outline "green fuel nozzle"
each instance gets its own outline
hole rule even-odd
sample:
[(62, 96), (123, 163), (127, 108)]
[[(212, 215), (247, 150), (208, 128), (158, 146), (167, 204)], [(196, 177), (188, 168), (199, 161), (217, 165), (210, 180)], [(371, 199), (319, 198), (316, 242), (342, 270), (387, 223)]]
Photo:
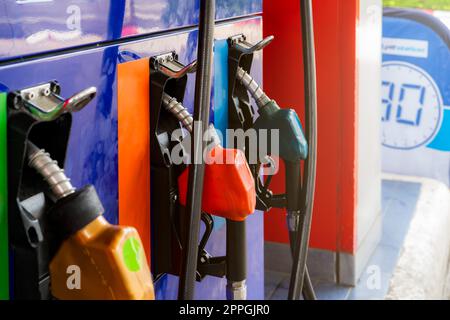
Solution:
[(252, 76), (239, 67), (237, 71), (237, 79), (248, 91), (255, 101), (258, 108), (259, 118), (253, 123), (256, 130), (279, 130), (279, 157), (284, 160), (286, 169), (286, 199), (287, 223), (289, 231), (293, 232), (297, 231), (301, 215), (301, 211), (299, 201), (301, 189), (301, 172), (300, 161), (305, 160), (308, 155), (308, 144), (304, 135), (302, 126), (296, 112), (291, 109), (281, 109), (276, 102), (268, 97)]
[(276, 102), (268, 97), (251, 75), (246, 72), (241, 68), (238, 68), (237, 75), (237, 79), (248, 91), (254, 99), (258, 107), (259, 117), (254, 124), (254, 129), (279, 130), (279, 147), (280, 156), (283, 160), (291, 162), (296, 162), (307, 159), (308, 154), (308, 145), (297, 113), (291, 109), (281, 109)]

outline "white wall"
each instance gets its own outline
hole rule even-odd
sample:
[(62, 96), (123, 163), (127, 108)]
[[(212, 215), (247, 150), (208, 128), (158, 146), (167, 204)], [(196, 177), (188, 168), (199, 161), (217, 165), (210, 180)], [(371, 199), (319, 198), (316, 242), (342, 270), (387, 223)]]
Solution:
[(356, 270), (363, 268), (378, 242), (381, 235), (381, 145), (380, 141), (381, 133), (381, 110), (380, 106), (381, 96), (381, 69), (382, 11), (382, 0), (360, 0), (360, 20), (357, 37), (358, 77), (358, 109), (357, 176), (357, 247)]

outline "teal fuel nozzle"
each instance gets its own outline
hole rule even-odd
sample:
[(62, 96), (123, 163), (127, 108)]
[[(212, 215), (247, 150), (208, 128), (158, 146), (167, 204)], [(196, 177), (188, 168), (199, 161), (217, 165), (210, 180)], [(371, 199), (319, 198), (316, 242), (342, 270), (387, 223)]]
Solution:
[(297, 113), (291, 109), (281, 109), (274, 100), (271, 100), (264, 92), (254, 79), (246, 72), (242, 68), (238, 68), (237, 78), (253, 97), (258, 107), (259, 116), (254, 125), (254, 129), (279, 130), (279, 156), (284, 160), (290, 162), (296, 162), (307, 159), (308, 154), (308, 145)]
[(279, 154), (273, 154), (280, 157), (285, 162), (286, 172), (286, 197), (287, 223), (289, 231), (296, 232), (298, 228), (301, 213), (300, 208), (299, 197), (301, 190), (300, 180), (301, 170), (300, 162), (308, 157), (308, 145), (297, 113), (291, 109), (281, 109), (274, 100), (270, 99), (249, 73), (245, 72), (242, 68), (238, 68), (237, 75), (237, 80), (244, 86), (254, 99), (257, 105), (259, 116), (253, 125), (255, 129), (259, 130), (264, 129), (269, 131), (274, 130), (279, 130)]

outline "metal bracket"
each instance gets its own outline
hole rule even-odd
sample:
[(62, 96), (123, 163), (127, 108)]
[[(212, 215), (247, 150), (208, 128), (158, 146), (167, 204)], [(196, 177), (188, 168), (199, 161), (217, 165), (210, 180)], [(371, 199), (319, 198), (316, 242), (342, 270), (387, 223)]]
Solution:
[(241, 51), (245, 54), (252, 54), (263, 49), (268, 45), (274, 40), (274, 36), (269, 36), (263, 39), (257, 43), (253, 45), (248, 42), (247, 41), (246, 37), (244, 34), (240, 34), (230, 37), (228, 40), (229, 45), (232, 46), (239, 46), (241, 47)]
[(60, 85), (55, 81), (49, 82), (10, 93), (11, 108), (12, 107), (17, 110), (24, 108), (40, 121), (50, 121), (54, 120), (64, 113), (71, 112), (76, 112), (82, 110), (96, 95), (96, 87), (90, 87), (79, 92), (67, 99), (63, 99), (60, 95)]
[(167, 53), (155, 56), (150, 59), (151, 64), (154, 69), (159, 71), (171, 78), (179, 79), (190, 73), (196, 72), (197, 65), (197, 61), (194, 61), (187, 65), (184, 65), (178, 61), (178, 56), (175, 52)]

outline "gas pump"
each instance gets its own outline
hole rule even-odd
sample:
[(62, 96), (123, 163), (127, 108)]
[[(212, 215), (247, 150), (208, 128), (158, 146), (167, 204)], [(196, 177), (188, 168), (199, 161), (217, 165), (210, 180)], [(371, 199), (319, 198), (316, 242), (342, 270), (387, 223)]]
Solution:
[[(158, 199), (152, 224), (157, 248), (156, 270), (180, 275), (179, 299), (193, 299), (192, 273), (196, 274), (197, 281), (205, 275), (223, 277), (227, 272), (228, 284), (228, 297), (236, 299), (245, 298), (246, 265), (245, 260), (245, 221), (227, 219), (227, 256), (210, 258), (203, 248), (211, 232), (212, 220), (208, 214), (201, 213), (202, 220), (206, 225), (206, 230), (200, 242), (200, 255), (196, 239), (198, 231), (195, 215), (197, 211), (207, 208), (209, 203), (202, 200), (204, 180), (208, 172), (201, 165), (198, 173), (189, 172), (183, 167), (174, 168), (170, 160), (171, 149), (183, 142), (181, 137), (170, 139), (171, 133), (180, 128), (180, 121), (189, 132), (193, 127), (193, 119), (182, 105), (183, 94), (186, 83), (186, 74), (194, 69), (193, 65), (185, 67), (178, 62), (175, 55), (168, 54), (151, 59), (151, 116), (152, 172), (154, 181), (163, 181), (164, 189), (160, 185), (152, 196)], [(241, 35), (229, 39), (229, 129), (279, 129), (281, 134), (279, 156), (284, 160), (286, 167), (286, 193), (282, 195), (273, 195), (269, 188), (271, 176), (264, 183), (259, 179), (260, 163), (251, 166), (256, 192), (256, 204), (258, 209), (266, 211), (272, 207), (286, 208), (287, 212), (293, 259), (289, 299), (298, 299), (302, 291), (305, 299), (316, 299), (306, 267), (306, 257), (311, 219), (315, 174), (315, 83), (312, 39), (311, 3), (306, 0), (302, 7), (304, 26), (306, 63), (311, 63), (312, 69), (306, 68), (306, 92), (311, 95), (307, 105), (307, 134), (305, 138), (298, 115), (292, 110), (281, 110), (276, 103), (268, 98), (249, 73), (254, 52), (262, 49), (272, 41), (270, 37), (253, 46), (246, 42), (245, 36)], [(196, 90), (196, 118), (204, 123), (208, 119), (209, 91), (210, 58), (212, 46), (214, 1), (201, 1), (199, 44), (199, 59), (202, 72), (197, 73)], [(249, 93), (256, 101), (259, 117), (255, 120), (256, 113), (251, 106)], [(192, 143), (192, 150), (197, 150), (204, 143), (196, 138)], [(301, 182), (301, 161), (305, 160), (303, 186)], [(187, 213), (185, 218), (181, 204), (186, 202)], [(212, 185), (205, 189), (210, 198), (210, 189), (216, 187)], [(182, 196), (187, 182), (186, 201)], [(175, 117), (164, 121), (169, 112)]]
[[(96, 88), (92, 87), (82, 91), (67, 99), (60, 98), (60, 85), (53, 81), (36, 86), (9, 93), (8, 98), (8, 162), (10, 167), (8, 181), (10, 246), (12, 254), (12, 291), (14, 299), (148, 299), (154, 298), (151, 278), (139, 236), (135, 229), (111, 225), (102, 217), (103, 207), (93, 186), (89, 186), (76, 190), (58, 164), (64, 161), (71, 125), (72, 113), (82, 110), (96, 95)], [(46, 148), (40, 150), (37, 146)]]
[[(272, 177), (268, 176), (264, 184), (260, 178), (260, 169), (263, 164), (262, 160), (255, 164), (251, 164), (256, 186), (257, 198), (257, 209), (267, 211), (273, 207), (287, 209), (287, 222), (290, 238), (293, 263), (289, 293), (289, 299), (299, 299), (302, 292), (305, 299), (316, 299), (306, 265), (306, 258), (310, 233), (315, 176), (316, 142), (316, 113), (315, 68), (311, 1), (301, 1), (304, 51), (305, 75), (305, 94), (308, 100), (306, 104), (307, 134), (305, 138), (300, 121), (294, 110), (282, 109), (264, 93), (259, 84), (251, 77), (250, 72), (254, 53), (262, 49), (273, 41), (272, 36), (265, 39), (254, 45), (247, 42), (243, 34), (229, 38), (229, 127), (234, 129), (279, 130), (279, 154), (266, 156), (278, 156), (284, 161), (286, 169), (286, 177), (285, 194), (275, 196), (269, 189)], [(305, 161), (303, 183), (301, 177), (301, 161)], [(254, 99), (257, 109), (255, 111), (250, 103), (250, 96)], [(268, 154), (273, 149), (269, 146)]]
[[(170, 155), (176, 146), (183, 148), (183, 137), (174, 134), (181, 124), (189, 133), (193, 133), (194, 125), (193, 117), (182, 104), (187, 73), (195, 71), (195, 63), (185, 66), (178, 62), (175, 53), (169, 53), (151, 58), (151, 111), (152, 145), (152, 178), (159, 184), (167, 185), (169, 192), (163, 188), (153, 188), (152, 198), (159, 199), (158, 210), (152, 208), (152, 221), (155, 247), (155, 274), (169, 273), (179, 275), (180, 257), (183, 244), (181, 240), (187, 226), (185, 222), (184, 212), (187, 201), (187, 190), (190, 167), (183, 164), (175, 165), (171, 160)], [(220, 140), (211, 124), (208, 131), (209, 142), (207, 146), (204, 182), (204, 192), (208, 194), (202, 200), (202, 220), (207, 227), (198, 247), (199, 253), (197, 267), (197, 280), (202, 280), (205, 276), (226, 277), (228, 281), (227, 290), (227, 298), (235, 300), (242, 300), (246, 298), (246, 259), (245, 218), (254, 212), (256, 199), (254, 180), (243, 152), (239, 150), (225, 149), (220, 145)], [(212, 215), (227, 218), (227, 253), (225, 257), (211, 257), (204, 248), (213, 229)]]
[[(209, 132), (211, 140), (207, 153), (208, 158), (205, 173), (204, 187), (208, 193), (208, 197), (203, 197), (202, 210), (216, 216), (227, 218), (227, 254), (226, 258), (227, 264), (227, 299), (232, 300), (246, 300), (246, 240), (245, 221), (248, 215), (255, 211), (256, 199), (255, 188), (252, 175), (243, 152), (235, 149), (224, 149), (220, 144), (220, 139), (213, 125), (210, 125)], [(164, 95), (163, 102), (167, 110), (174, 114), (192, 134), (192, 128), (193, 118), (184, 107), (173, 98)], [(189, 168), (181, 174), (178, 180), (180, 192), (180, 201), (182, 205), (186, 204), (187, 185)]]

